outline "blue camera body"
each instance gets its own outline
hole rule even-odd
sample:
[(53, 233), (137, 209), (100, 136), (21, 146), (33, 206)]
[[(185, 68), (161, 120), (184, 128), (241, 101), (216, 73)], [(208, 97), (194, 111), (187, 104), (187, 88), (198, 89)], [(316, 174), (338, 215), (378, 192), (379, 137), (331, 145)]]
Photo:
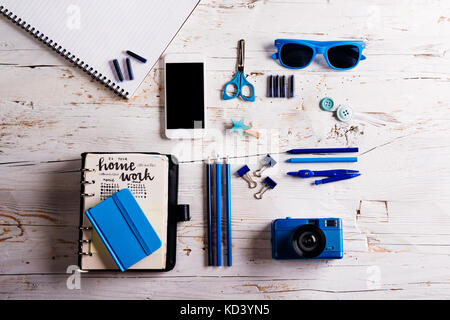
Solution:
[(272, 222), (271, 229), (272, 257), (279, 260), (292, 259), (339, 259), (343, 258), (343, 243), (342, 220), (338, 218), (300, 219), (284, 218), (286, 219), (277, 219)]

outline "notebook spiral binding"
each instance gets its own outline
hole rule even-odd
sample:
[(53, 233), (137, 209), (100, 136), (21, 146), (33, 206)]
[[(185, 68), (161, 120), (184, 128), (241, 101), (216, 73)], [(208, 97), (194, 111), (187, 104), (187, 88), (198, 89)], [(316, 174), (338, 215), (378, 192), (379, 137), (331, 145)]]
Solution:
[(11, 11), (4, 7), (5, 6), (0, 5), (0, 16), (2, 15), (16, 24), (27, 32), (31, 34), (39, 41), (45, 44), (50, 48), (90, 75), (96, 80), (102, 83), (106, 87), (110, 89), (123, 98), (128, 98), (129, 93), (123, 89), (113, 81), (109, 80), (107, 77), (95, 70), (86, 63), (78, 58), (73, 54), (60, 46), (55, 42), (43, 33), (33, 27), (25, 21), (20, 18)]
[[(92, 241), (89, 239), (81, 239), (83, 240), (79, 240), (79, 250), (78, 254), (81, 255), (85, 255), (92, 256), (92, 253), (89, 248), (88, 252), (86, 252), (83, 251), (83, 244), (88, 243), (86, 244), (90, 244)], [(79, 228), (81, 232), (85, 231), (92, 230), (92, 227), (81, 227)]]
[[(95, 195), (94, 193), (85, 193), (84, 190), (84, 185), (89, 184), (95, 184), (95, 180), (86, 180), (86, 173), (90, 172), (94, 172), (97, 170), (89, 168), (88, 168), (84, 168), (79, 170), (82, 172), (82, 179), (80, 182), (83, 186), (83, 190), (81, 193), (81, 197), (91, 197)], [(81, 255), (86, 255), (91, 256), (93, 255), (91, 251), (90, 250), (90, 243), (93, 242), (89, 239), (82, 239), (80, 240), (79, 241), (79, 250), (78, 254)], [(82, 237), (83, 231), (89, 231), (93, 229), (92, 226), (84, 227), (82, 226), (79, 228), (81, 233), (81, 239)], [(88, 243), (89, 249), (87, 252), (83, 251), (83, 245)]]

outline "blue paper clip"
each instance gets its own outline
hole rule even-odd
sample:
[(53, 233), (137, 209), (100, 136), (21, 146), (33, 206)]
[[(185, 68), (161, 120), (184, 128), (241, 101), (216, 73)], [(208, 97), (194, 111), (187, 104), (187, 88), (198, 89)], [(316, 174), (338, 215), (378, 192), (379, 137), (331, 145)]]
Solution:
[(251, 188), (255, 188), (257, 185), (257, 183), (253, 180), (249, 174), (250, 170), (248, 166), (246, 165), (245, 165), (237, 171), (238, 176), (242, 178), (248, 183), (250, 189)]
[(271, 154), (267, 154), (267, 156), (263, 159), (264, 163), (261, 168), (260, 168), (252, 173), (257, 177), (261, 177), (261, 173), (268, 168), (275, 166), (277, 162), (269, 155)]
[(254, 194), (254, 197), (257, 199), (262, 199), (262, 195), (268, 190), (270, 189), (274, 189), (276, 187), (277, 183), (269, 177), (266, 177), (263, 182), (264, 184), (260, 191)]

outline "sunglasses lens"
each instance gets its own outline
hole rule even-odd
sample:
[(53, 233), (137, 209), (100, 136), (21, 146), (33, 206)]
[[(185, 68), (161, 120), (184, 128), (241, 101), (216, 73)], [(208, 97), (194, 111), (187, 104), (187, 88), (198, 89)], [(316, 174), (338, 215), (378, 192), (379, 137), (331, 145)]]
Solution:
[(343, 45), (341, 46), (332, 47), (328, 51), (328, 59), (331, 65), (337, 68), (344, 69), (350, 68), (355, 66), (358, 62), (360, 53), (358, 47), (353, 45)]
[(300, 68), (304, 67), (309, 64), (314, 54), (313, 49), (307, 46), (302, 45), (293, 43), (289, 43), (282, 46), (280, 53), (281, 60), (286, 66), (296, 68)]

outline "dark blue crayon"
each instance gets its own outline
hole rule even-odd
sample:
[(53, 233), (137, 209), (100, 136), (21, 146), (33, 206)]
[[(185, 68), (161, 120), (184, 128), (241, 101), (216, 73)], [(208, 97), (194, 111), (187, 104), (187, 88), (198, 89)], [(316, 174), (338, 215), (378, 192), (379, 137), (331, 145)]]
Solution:
[(131, 51), (126, 51), (127, 54), (144, 63), (148, 62), (146, 61), (148, 60), (144, 58)]
[(132, 71), (131, 60), (128, 58), (126, 58), (126, 63), (128, 72), (129, 80), (134, 80), (133, 69)]
[(119, 63), (117, 59), (114, 59), (113, 62), (118, 78), (121, 83), (124, 79)]

